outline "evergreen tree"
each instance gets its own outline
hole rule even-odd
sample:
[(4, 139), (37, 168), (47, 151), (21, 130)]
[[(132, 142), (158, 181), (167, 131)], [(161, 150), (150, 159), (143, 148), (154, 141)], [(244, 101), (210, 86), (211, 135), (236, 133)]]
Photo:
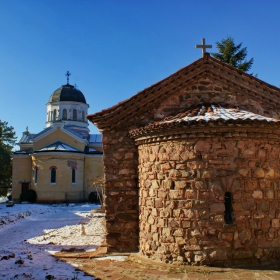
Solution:
[(16, 139), (14, 129), (14, 128), (10, 126), (9, 127), (7, 122), (2, 122), (0, 119), (0, 196), (7, 195), (8, 189), (11, 188), (12, 172), (12, 158), (11, 160), (12, 149), (15, 143)]
[(247, 55), (247, 49), (246, 47), (242, 48), (241, 49), (242, 43), (235, 45), (234, 41), (232, 37), (227, 37), (226, 39), (222, 39), (220, 42), (216, 42), (216, 45), (219, 51), (218, 53), (211, 53), (211, 55), (215, 58), (236, 68), (245, 72), (248, 72), (252, 66), (253, 62), (253, 58), (252, 57), (249, 61), (245, 60), (245, 59)]

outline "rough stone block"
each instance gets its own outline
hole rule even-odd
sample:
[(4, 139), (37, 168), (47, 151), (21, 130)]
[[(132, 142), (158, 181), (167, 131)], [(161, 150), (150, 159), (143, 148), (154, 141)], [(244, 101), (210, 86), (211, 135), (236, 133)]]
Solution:
[(239, 252), (234, 252), (233, 254), (233, 258), (236, 259), (241, 259), (252, 258), (253, 254), (253, 252), (251, 251), (237, 251)]
[(246, 229), (247, 230), (242, 230), (239, 234), (239, 238), (242, 243), (244, 243), (246, 241), (250, 240), (251, 236), (251, 231)]
[(252, 177), (257, 178), (264, 178), (265, 174), (265, 173), (263, 168), (255, 168), (257, 169), (253, 169), (252, 172)]
[(187, 167), (193, 170), (199, 169), (203, 169), (204, 167), (204, 162), (202, 161), (193, 161), (191, 162), (187, 162)]
[(272, 168), (270, 169), (269, 170), (266, 174), (265, 177), (267, 179), (274, 179), (275, 174), (275, 170)]
[(182, 211), (181, 209), (173, 209), (173, 217), (180, 217), (180, 215)]
[(204, 189), (205, 188), (204, 183), (203, 181), (196, 181), (195, 184), (195, 188), (198, 189)]
[(160, 211), (160, 217), (161, 217), (165, 218), (170, 217), (170, 210), (168, 209), (164, 209)]
[(155, 205), (156, 208), (161, 208), (163, 206), (162, 199), (155, 199), (155, 203), (154, 201)]
[(134, 173), (134, 171), (129, 169), (122, 169), (119, 171), (119, 175), (128, 175)]
[(209, 141), (199, 140), (196, 144), (194, 148), (194, 150), (196, 153), (199, 152), (208, 153), (211, 148), (211, 143), (207, 142)]
[(215, 215), (213, 221), (216, 222), (224, 222), (224, 216), (222, 215)]
[(211, 213), (220, 213), (225, 211), (225, 207), (224, 203), (215, 203), (210, 205), (210, 209)]
[(263, 229), (267, 229), (270, 228), (271, 224), (271, 219), (267, 218), (264, 218), (261, 223)]
[(186, 170), (187, 169), (187, 165), (185, 164), (176, 164), (176, 169), (179, 170)]
[(257, 190), (252, 193), (252, 197), (255, 199), (262, 199), (263, 197), (263, 192), (259, 190)]
[(195, 199), (196, 197), (196, 192), (193, 190), (186, 190), (186, 198), (189, 199)]
[(187, 184), (186, 181), (175, 181), (175, 188), (178, 189), (184, 189), (185, 188)]
[(274, 228), (279, 228), (280, 226), (280, 224), (279, 219), (272, 219), (272, 225), (270, 225)]
[(179, 191), (177, 190), (170, 190), (169, 195), (170, 199), (177, 199), (181, 197)]
[(179, 227), (179, 221), (176, 219), (169, 218), (168, 221), (168, 226), (172, 228), (176, 228), (175, 229)]
[(274, 199), (274, 191), (272, 190), (270, 190), (266, 192), (266, 198), (270, 199)]
[(184, 236), (184, 229), (180, 228), (179, 228), (175, 230), (173, 234), (173, 236), (182, 237)]
[(171, 168), (170, 164), (168, 162), (166, 163), (165, 163), (161, 165), (161, 168), (164, 172), (166, 170), (170, 170)]
[(212, 172), (208, 171), (204, 171), (202, 175), (202, 178), (205, 179), (209, 179), (213, 177)]
[(245, 184), (244, 188), (247, 190), (247, 189), (253, 191), (251, 190), (256, 190), (258, 186), (258, 181), (256, 180), (250, 180), (249, 182), (248, 180)]
[(200, 237), (201, 236), (201, 232), (197, 229), (193, 229), (195, 230), (191, 230), (191, 232), (190, 232), (192, 237)]
[[(186, 240), (182, 237), (177, 237), (176, 235), (175, 240), (176, 244), (177, 244), (181, 246), (186, 244)], [(178, 256), (177, 259), (177, 261), (179, 257), (180, 259), (180, 256)]]
[(182, 227), (185, 228), (190, 228), (191, 226), (191, 222), (189, 221), (182, 221), (181, 224), (182, 222)]
[(227, 241), (232, 241), (233, 239), (233, 233), (223, 233), (222, 235), (222, 239), (226, 240)]
[(196, 217), (195, 212), (194, 210), (190, 209), (183, 209), (183, 210), (185, 217), (186, 218), (187, 218), (191, 219)]
[(154, 189), (158, 189), (160, 184), (158, 180), (153, 180), (152, 183), (151, 188)]
[(214, 261), (218, 260), (220, 261), (227, 260), (228, 256), (227, 258), (227, 251), (220, 249), (212, 251), (209, 255), (210, 259)]
[(239, 168), (246, 168), (247, 166), (247, 160), (243, 158), (235, 158), (235, 160), (234, 161)]
[(164, 190), (159, 190), (157, 194), (157, 197), (163, 199), (165, 199), (167, 195), (167, 192)]
[(187, 245), (189, 244), (185, 245), (184, 248), (183, 246), (184, 250), (189, 251), (196, 251), (201, 250), (201, 246), (199, 245)]
[(249, 175), (249, 170), (247, 169), (241, 168), (243, 169), (239, 169), (238, 172), (241, 176), (246, 177)]
[(159, 241), (159, 234), (157, 233), (153, 233), (153, 241)]
[(260, 210), (268, 210), (269, 208), (269, 202), (268, 201), (265, 201), (261, 202), (259, 206)]
[(243, 203), (243, 209), (246, 210), (252, 210), (256, 209), (256, 203), (254, 199), (250, 199)]

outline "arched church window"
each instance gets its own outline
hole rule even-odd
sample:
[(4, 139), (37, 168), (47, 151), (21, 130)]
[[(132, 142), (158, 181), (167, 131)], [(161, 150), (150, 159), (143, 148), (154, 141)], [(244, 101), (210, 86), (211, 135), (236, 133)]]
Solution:
[(77, 121), (77, 111), (75, 108), (73, 111), (73, 120), (76, 121)]
[(226, 224), (233, 224), (234, 222), (233, 214), (232, 199), (232, 194), (230, 192), (226, 192), (224, 198), (225, 196), (225, 211), (224, 220)]
[(58, 169), (54, 166), (51, 166), (50, 169), (50, 182), (51, 184), (55, 184), (56, 182), (56, 169)]
[(34, 169), (34, 175), (33, 173), (34, 180), (34, 184), (37, 184), (38, 172), (38, 168), (37, 165)]
[(75, 184), (76, 182), (76, 169), (74, 168), (72, 168), (72, 184)]
[(85, 122), (85, 114), (83, 110), (82, 113), (82, 121)]
[(57, 117), (57, 113), (56, 109), (54, 109), (53, 116), (53, 120), (55, 121)]
[(63, 113), (62, 118), (63, 120), (67, 120), (67, 110), (65, 109), (63, 109)]

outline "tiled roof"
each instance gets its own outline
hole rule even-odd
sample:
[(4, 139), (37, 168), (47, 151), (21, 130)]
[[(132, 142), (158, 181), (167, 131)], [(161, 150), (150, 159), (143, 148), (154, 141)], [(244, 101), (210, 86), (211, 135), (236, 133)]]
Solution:
[(21, 138), (18, 143), (20, 144), (27, 143), (32, 143), (33, 141), (32, 142), (33, 138), (37, 135), (36, 134), (32, 134), (28, 132), (24, 132), (22, 137)]
[(86, 128), (84, 128), (76, 126), (66, 126), (65, 124), (64, 129), (65, 129), (82, 139), (87, 139), (89, 134), (88, 129)]
[(85, 147), (84, 153), (89, 154), (98, 154), (102, 155), (103, 153), (102, 152), (97, 150), (90, 147)]
[(64, 143), (60, 141), (58, 141), (56, 142), (51, 144), (40, 149), (34, 152), (48, 152), (52, 151), (59, 152), (80, 152), (79, 150)]
[(133, 119), (135, 115), (140, 115), (150, 110), (155, 106), (181, 89), (203, 76), (209, 77), (226, 85), (239, 92), (242, 91), (249, 93), (256, 99), (271, 106), (276, 106), (280, 107), (280, 89), (262, 81), (251, 75), (245, 73), (210, 56), (209, 54), (205, 53), (203, 58), (199, 59), (186, 67), (180, 70), (159, 82), (147, 88), (126, 100), (123, 101), (109, 108), (96, 113), (88, 115), (87, 118), (100, 129), (110, 129)]
[(140, 128), (136, 129), (130, 131), (130, 136), (135, 136), (156, 130), (162, 129), (168, 127), (183, 126), (187, 126), (193, 124), (203, 124), (219, 122), (225, 123), (274, 123), (280, 125), (280, 120), (266, 117), (243, 110), (236, 107), (225, 106), (225, 107), (218, 104), (203, 104), (176, 115), (167, 117), (162, 120), (145, 126)]
[(90, 134), (89, 137), (88, 141), (90, 142), (88, 143), (102, 143), (102, 135), (100, 134)]
[(33, 152), (33, 148), (27, 148), (29, 149), (21, 150), (13, 152), (13, 154), (18, 155), (22, 154), (23, 155), (27, 155)]
[(33, 138), (36, 138), (41, 135), (52, 129), (52, 126), (51, 126), (49, 127), (48, 127), (36, 134), (35, 134)]

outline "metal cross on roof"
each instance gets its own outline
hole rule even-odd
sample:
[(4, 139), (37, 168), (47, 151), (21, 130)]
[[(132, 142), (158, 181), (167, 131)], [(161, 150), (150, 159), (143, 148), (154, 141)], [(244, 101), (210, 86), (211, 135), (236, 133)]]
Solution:
[(69, 78), (71, 74), (68, 70), (67, 73), (64, 75), (67, 76), (67, 84), (69, 84)]
[(205, 53), (207, 48), (212, 48), (212, 45), (206, 45), (205, 42), (205, 38), (202, 38), (202, 45), (196, 45), (196, 48), (201, 48), (202, 50), (202, 58), (204, 54)]

